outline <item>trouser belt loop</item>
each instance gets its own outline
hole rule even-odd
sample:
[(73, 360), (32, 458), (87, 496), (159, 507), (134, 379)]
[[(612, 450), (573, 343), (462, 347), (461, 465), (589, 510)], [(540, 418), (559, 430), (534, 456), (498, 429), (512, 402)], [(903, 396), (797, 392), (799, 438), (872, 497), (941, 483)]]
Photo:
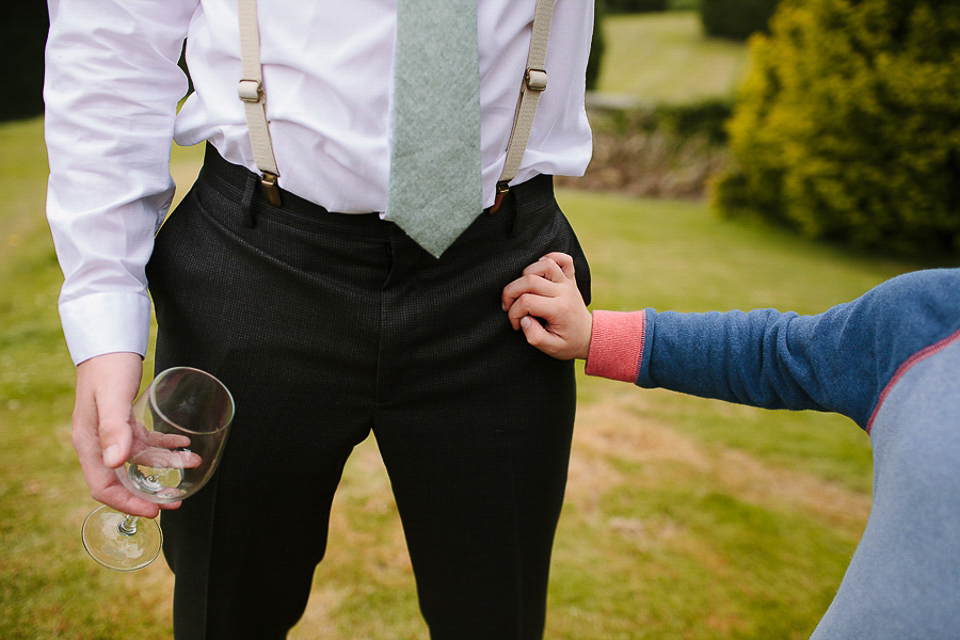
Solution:
[(257, 191), (257, 187), (259, 180), (255, 174), (251, 173), (245, 179), (242, 197), (240, 202), (241, 206), (241, 222), (244, 227), (253, 228), (256, 226), (256, 221), (254, 197)]

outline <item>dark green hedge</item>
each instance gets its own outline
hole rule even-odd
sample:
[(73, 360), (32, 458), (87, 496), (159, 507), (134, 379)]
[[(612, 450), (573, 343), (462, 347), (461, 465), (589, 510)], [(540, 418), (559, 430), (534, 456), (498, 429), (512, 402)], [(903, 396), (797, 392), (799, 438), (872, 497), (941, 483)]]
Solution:
[(606, 43), (603, 28), (603, 22), (607, 12), (605, 0), (597, 0), (595, 3), (595, 16), (591, 47), (586, 72), (586, 87), (588, 91), (593, 91), (597, 88), (603, 55), (606, 47)]
[(610, 13), (631, 13), (666, 11), (669, 7), (669, 0), (600, 0), (605, 6), (606, 10)]
[(682, 137), (688, 137), (696, 135), (705, 135), (709, 142), (717, 144), (724, 144), (728, 138), (726, 126), (732, 114), (733, 106), (732, 101), (727, 99), (713, 98), (686, 104), (672, 105), (666, 104), (657, 106), (655, 110), (655, 117), (658, 125)]
[(5, 97), (0, 103), (0, 121), (28, 118), (42, 113), (43, 55), (48, 27), (47, 3), (38, 0), (8, 4), (4, 9), (5, 17), (0, 22), (0, 39), (8, 52), (4, 65), (3, 89)]
[(854, 246), (906, 254), (960, 253), (960, 29), (960, 4), (954, 0), (785, 0), (772, 22), (772, 34), (751, 41), (752, 68), (743, 86), (729, 129), (736, 168), (718, 180), (715, 203), (724, 214), (748, 213), (779, 221), (814, 237), (834, 239)]
[(705, 33), (710, 36), (736, 40), (745, 40), (754, 33), (768, 31), (768, 23), (775, 11), (779, 0), (701, 0), (700, 13)]

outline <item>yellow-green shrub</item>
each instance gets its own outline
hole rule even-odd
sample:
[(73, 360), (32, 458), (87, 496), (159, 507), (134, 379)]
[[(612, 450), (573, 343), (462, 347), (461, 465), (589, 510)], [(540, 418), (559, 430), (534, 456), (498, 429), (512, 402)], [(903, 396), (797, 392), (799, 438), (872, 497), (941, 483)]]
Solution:
[(784, 0), (771, 23), (771, 35), (751, 38), (752, 69), (743, 83), (729, 128), (734, 165), (717, 183), (713, 201), (724, 214), (751, 213), (791, 225), (809, 236), (841, 240), (859, 247), (891, 250), (900, 253), (960, 251), (960, 2), (949, 0)]

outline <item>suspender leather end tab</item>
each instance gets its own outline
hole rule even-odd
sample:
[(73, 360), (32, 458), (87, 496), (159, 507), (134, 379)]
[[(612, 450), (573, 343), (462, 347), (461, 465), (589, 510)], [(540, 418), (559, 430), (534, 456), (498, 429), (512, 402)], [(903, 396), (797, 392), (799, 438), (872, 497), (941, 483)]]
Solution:
[(263, 193), (270, 205), (274, 207), (281, 207), (282, 203), (277, 183), (278, 175), (267, 172), (264, 172), (261, 181), (261, 185)]
[(496, 190), (496, 195), (494, 204), (489, 208), (489, 214), (493, 215), (498, 211), (502, 204), (505, 197), (509, 191), (508, 181), (501, 181), (497, 183)]

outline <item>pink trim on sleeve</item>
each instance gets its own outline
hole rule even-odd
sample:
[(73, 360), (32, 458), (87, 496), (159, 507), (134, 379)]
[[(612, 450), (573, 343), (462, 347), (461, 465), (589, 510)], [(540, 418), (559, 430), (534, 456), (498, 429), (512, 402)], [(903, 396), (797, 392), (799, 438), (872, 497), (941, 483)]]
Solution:
[(645, 311), (625, 312), (595, 311), (593, 315), (592, 336), (585, 368), (586, 375), (596, 376), (634, 383), (642, 361), (645, 331)]

